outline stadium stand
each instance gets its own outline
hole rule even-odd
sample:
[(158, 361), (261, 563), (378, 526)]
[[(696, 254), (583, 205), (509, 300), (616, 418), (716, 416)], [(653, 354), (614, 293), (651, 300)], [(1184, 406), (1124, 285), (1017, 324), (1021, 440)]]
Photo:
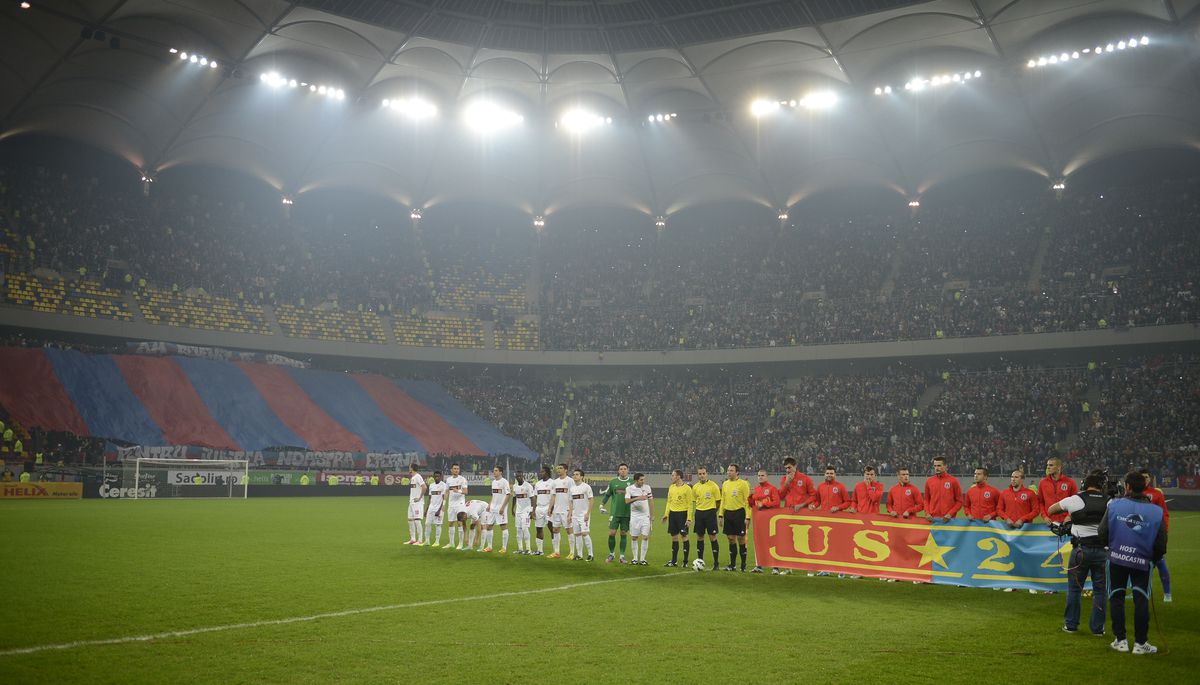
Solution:
[(86, 317), (125, 321), (132, 320), (132, 315), (120, 292), (89, 280), (71, 282), (56, 278), (45, 278), (23, 273), (6, 274), (6, 301), (13, 304), (30, 307), (36, 311), (54, 312)]
[(393, 318), (394, 333), (398, 346), (435, 347), (470, 349), (482, 349), (484, 345), (484, 335), (481, 322), (477, 319), (430, 315), (425, 317), (411, 317), (397, 316)]
[(382, 320), (374, 311), (345, 311), (337, 309), (300, 307), (295, 305), (281, 304), (274, 308), (275, 317), (285, 334), (292, 337), (364, 343), (386, 344), (386, 337)]
[(496, 348), (502, 350), (535, 351), (540, 349), (539, 327), (536, 321), (519, 319), (511, 322), (496, 322), (493, 329), (495, 344)]
[(266, 319), (261, 305), (237, 301), (218, 295), (210, 295), (202, 291), (190, 292), (176, 292), (161, 290), (151, 287), (137, 288), (134, 294), (145, 320), (150, 323), (207, 329), (219, 331), (268, 335), (273, 333)]

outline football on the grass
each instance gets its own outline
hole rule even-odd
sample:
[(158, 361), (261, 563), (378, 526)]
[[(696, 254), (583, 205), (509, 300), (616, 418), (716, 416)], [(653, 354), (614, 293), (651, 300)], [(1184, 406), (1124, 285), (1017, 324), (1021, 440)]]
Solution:
[(704, 571), (706, 568), (706, 564), (703, 558), (697, 558), (692, 562), (692, 566), (695, 571)]

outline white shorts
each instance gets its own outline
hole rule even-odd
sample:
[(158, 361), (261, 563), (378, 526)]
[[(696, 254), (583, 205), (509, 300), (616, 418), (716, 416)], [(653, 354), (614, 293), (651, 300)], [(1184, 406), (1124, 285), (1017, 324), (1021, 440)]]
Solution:
[(547, 524), (547, 518), (548, 506), (539, 506), (534, 509), (535, 518), (534, 523), (537, 528), (544, 528)]
[(450, 503), (448, 506), (449, 521), (453, 522), (457, 521), (457, 514), (465, 510), (465, 503)]
[(490, 526), (507, 525), (507, 508), (498, 512), (494, 513), (490, 511), (485, 511), (482, 517), (482, 523), (486, 526)]
[(408, 509), (408, 520), (421, 520), (424, 516), (424, 501), (418, 501), (414, 502), (410, 502)]
[(429, 511), (426, 514), (426, 521), (434, 525), (442, 525), (444, 521), (445, 511), (445, 505), (436, 507), (436, 514), (435, 511), (435, 507), (431, 506)]
[(637, 537), (645, 537), (649, 536), (651, 529), (651, 518), (647, 516), (645, 517), (632, 517), (630, 521), (630, 535)]
[(548, 523), (556, 529), (561, 529), (567, 527), (568, 522), (567, 519), (567, 514), (565, 511), (559, 510), (553, 513), (548, 519)]
[(576, 534), (587, 534), (590, 532), (589, 527), (589, 522), (582, 516), (576, 516), (572, 518), (571, 525), (571, 531)]
[(522, 530), (528, 530), (530, 526), (529, 510), (522, 512), (519, 510), (515, 513), (514, 518), (517, 529)]

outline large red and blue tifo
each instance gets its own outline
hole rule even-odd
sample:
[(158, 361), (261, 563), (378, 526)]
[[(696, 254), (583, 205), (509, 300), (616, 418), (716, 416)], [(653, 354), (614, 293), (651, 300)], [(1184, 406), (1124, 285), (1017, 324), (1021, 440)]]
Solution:
[(0, 402), (21, 425), (118, 440), (146, 446), (181, 445), (252, 451), (278, 446), (324, 451), (479, 455), (508, 454), (529, 459), (537, 455), (527, 447), (479, 418), (435, 383), (393, 380), (376, 374), (356, 374), (194, 358), (129, 355), (96, 355), (60, 349), (0, 348)]

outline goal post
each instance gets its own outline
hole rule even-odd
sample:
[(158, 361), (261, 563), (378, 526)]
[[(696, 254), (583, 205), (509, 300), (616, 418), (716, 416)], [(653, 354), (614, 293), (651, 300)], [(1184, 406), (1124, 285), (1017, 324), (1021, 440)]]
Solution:
[(197, 498), (248, 498), (248, 460), (225, 459), (219, 460), (154, 458), (136, 458), (132, 463), (126, 462), (122, 487), (127, 497), (134, 499)]

